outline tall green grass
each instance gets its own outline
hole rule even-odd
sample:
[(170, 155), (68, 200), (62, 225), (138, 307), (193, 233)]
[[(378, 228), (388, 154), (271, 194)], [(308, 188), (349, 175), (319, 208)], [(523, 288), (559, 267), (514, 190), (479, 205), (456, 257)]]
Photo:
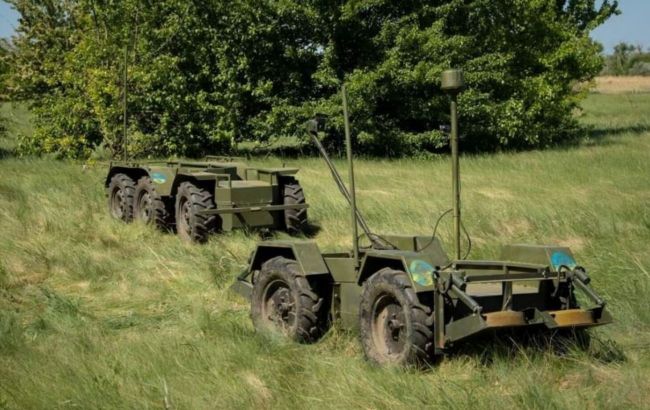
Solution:
[[(102, 184), (106, 167), (48, 160), (4, 158), (0, 163), (0, 408), (410, 408), (647, 408), (650, 398), (650, 95), (590, 96), (579, 116), (593, 127), (592, 138), (578, 147), (462, 158), (463, 220), (473, 238), (472, 258), (497, 258), (501, 244), (512, 242), (569, 244), (592, 275), (594, 287), (607, 299), (616, 323), (593, 331), (593, 346), (587, 351), (572, 348), (563, 355), (549, 348), (536, 349), (507, 340), (490, 340), (466, 347), (427, 372), (376, 368), (365, 361), (354, 336), (335, 328), (316, 345), (298, 345), (254, 334), (245, 302), (228, 291), (228, 286), (244, 266), (258, 236), (239, 232), (215, 236), (206, 247), (191, 245), (138, 224), (125, 225), (108, 218)], [(450, 164), (446, 157), (435, 160), (357, 161), (359, 204), (377, 232), (429, 234), (436, 217), (450, 206)], [(324, 251), (351, 247), (347, 208), (320, 159), (298, 159), (287, 163), (301, 167), (300, 178), (311, 204), (310, 219), (321, 228), (315, 238)], [(450, 243), (450, 221), (446, 219), (439, 233), (445, 243)], [(280, 158), (255, 161), (261, 165), (279, 165)]]

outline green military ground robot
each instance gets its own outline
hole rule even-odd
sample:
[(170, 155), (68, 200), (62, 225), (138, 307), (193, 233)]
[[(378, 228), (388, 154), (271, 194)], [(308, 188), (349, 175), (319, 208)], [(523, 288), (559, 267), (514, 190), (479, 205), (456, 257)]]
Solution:
[(125, 222), (139, 220), (167, 231), (175, 230), (182, 239), (205, 243), (211, 233), (239, 228), (278, 229), (294, 234), (302, 233), (307, 227), (307, 206), (303, 190), (295, 176), (299, 169), (292, 168), (253, 168), (227, 158), (208, 157), (205, 162), (111, 162), (105, 185), (107, 192), (109, 209), (112, 216)]
[[(315, 242), (270, 241), (258, 244), (247, 268), (233, 286), (234, 290), (250, 299), (252, 320), (256, 329), (277, 331), (296, 341), (313, 342), (325, 332), (335, 319), (345, 328), (358, 329), (365, 354), (372, 361), (381, 364), (407, 365), (428, 362), (446, 351), (452, 346), (478, 335), (512, 329), (537, 330), (549, 332), (587, 328), (612, 322), (605, 303), (592, 289), (586, 271), (575, 260), (569, 248), (551, 245), (504, 245), (500, 261), (462, 260), (460, 253), (460, 209), (456, 96), (464, 87), (462, 71), (450, 70), (442, 74), (442, 88), (452, 96), (451, 137), (453, 173), (454, 259), (445, 253), (438, 239), (430, 236), (374, 235), (356, 208), (354, 178), (346, 97), (343, 91), (350, 178), (349, 192), (317, 139), (318, 121), (311, 122), (312, 136), (329, 166), (337, 184), (351, 206), (353, 250), (334, 253), (322, 253)], [(579, 306), (575, 293), (577, 288), (593, 305), (587, 308)], [(359, 247), (358, 224), (370, 246)]]

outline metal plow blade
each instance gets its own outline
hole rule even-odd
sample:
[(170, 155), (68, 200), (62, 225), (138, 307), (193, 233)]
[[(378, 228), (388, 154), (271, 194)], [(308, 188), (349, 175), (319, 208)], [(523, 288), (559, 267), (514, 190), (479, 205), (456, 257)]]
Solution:
[[(457, 301), (453, 317), (444, 327), (444, 340), (439, 346), (458, 341), (484, 332), (527, 327), (539, 330), (573, 329), (597, 326), (610, 323), (613, 319), (605, 307), (605, 302), (589, 285), (589, 278), (582, 268), (568, 269), (553, 271), (542, 265), (479, 261), (473, 262), (460, 262), (453, 265), (453, 270), (441, 274), (440, 279), (446, 283), (446, 296)], [(588, 308), (580, 308), (575, 299), (574, 290), (580, 290), (595, 306)], [(516, 288), (530, 290), (517, 293)]]
[(611, 323), (612, 319), (611, 315), (604, 309), (599, 312), (600, 308), (586, 309), (572, 309), (553, 311), (543, 311), (534, 308), (521, 311), (501, 311), (482, 314), (475, 314), (449, 323), (446, 327), (446, 341), (455, 342), (487, 331), (526, 327), (551, 330), (567, 328), (586, 328)]

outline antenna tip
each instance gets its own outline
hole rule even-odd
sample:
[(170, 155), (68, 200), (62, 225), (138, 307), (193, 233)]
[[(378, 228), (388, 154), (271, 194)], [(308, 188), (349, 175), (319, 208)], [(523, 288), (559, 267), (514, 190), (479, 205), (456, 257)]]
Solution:
[(462, 91), (466, 86), (464, 78), (464, 74), (462, 70), (458, 69), (450, 69), (443, 72), (441, 76), (441, 86), (442, 90), (448, 93), (452, 94), (456, 94)]

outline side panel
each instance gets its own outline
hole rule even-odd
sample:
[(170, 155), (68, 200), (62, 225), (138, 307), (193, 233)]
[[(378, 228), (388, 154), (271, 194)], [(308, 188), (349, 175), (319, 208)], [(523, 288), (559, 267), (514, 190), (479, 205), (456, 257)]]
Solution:
[(279, 229), (281, 225), (277, 222), (277, 218), (273, 215), (276, 213), (265, 211), (259, 211), (257, 212), (231, 213), (219, 215), (223, 222), (222, 223), (222, 229), (225, 231), (230, 231), (234, 229), (249, 227), (260, 228)]
[(343, 253), (338, 254), (325, 254), (324, 259), (331, 273), (334, 284), (331, 313), (333, 318), (341, 321), (343, 328), (353, 329), (358, 327), (358, 317), (360, 297), (362, 287), (356, 282), (357, 274), (354, 265), (354, 260), (349, 254)]
[(299, 171), (298, 168), (253, 168), (249, 167), (244, 170), (244, 177), (243, 179), (251, 181), (253, 180), (257, 180), (276, 186), (281, 182), (282, 177), (290, 177), (294, 175)]
[(249, 271), (259, 270), (264, 262), (276, 256), (281, 256), (295, 259), (300, 265), (302, 271), (305, 276), (329, 274), (328, 268), (324, 261), (321, 253), (315, 242), (308, 241), (298, 242), (290, 242), (279, 241), (273, 242), (259, 243), (251, 260)]
[(150, 177), (155, 187), (157, 193), (162, 196), (167, 196), (171, 195), (172, 190), (174, 182), (176, 175), (176, 170), (175, 168), (160, 166), (152, 166), (147, 170)]
[(362, 285), (370, 276), (384, 268), (390, 268), (396, 270), (406, 271), (406, 266), (403, 257), (406, 252), (398, 251), (369, 251), (362, 259), (358, 277), (356, 280), (357, 284)]
[(391, 251), (376, 251), (374, 252), (369, 252), (363, 260), (362, 265), (357, 283), (360, 285), (371, 275), (384, 268), (389, 268), (406, 272), (408, 275), (416, 292), (429, 292), (434, 290), (434, 272), (439, 261), (430, 254), (423, 252)]
[(109, 169), (107, 176), (105, 180), (105, 187), (108, 188), (111, 179), (115, 174), (122, 173), (127, 175), (137, 182), (140, 177), (148, 174), (144, 167), (139, 166), (138, 164), (116, 163), (111, 163)]
[(168, 196), (176, 194), (174, 191), (182, 180), (215, 180), (215, 174), (197, 172), (199, 173), (180, 173), (178, 168), (167, 166), (147, 166), (140, 168), (133, 168), (126, 170), (138, 176), (133, 179), (136, 179), (144, 175), (148, 175), (152, 181), (158, 194), (162, 196)]
[(329, 274), (329, 271), (324, 261), (321, 253), (316, 243), (307, 241), (303, 242), (293, 242), (293, 251), (303, 270), (306, 275)]
[(335, 256), (329, 255), (325, 255), (324, 260), (335, 282), (340, 283), (356, 283), (356, 275), (353, 258), (347, 255), (343, 256), (341, 255)]
[[(216, 205), (218, 209), (240, 207), (265, 206), (273, 204), (273, 187), (266, 183), (255, 181), (219, 181), (215, 190)], [(277, 219), (273, 212), (265, 211), (225, 214), (220, 216), (223, 222), (222, 227), (226, 232), (236, 228), (249, 227), (256, 227), (260, 228), (265, 227), (271, 228), (277, 226)]]
[[(356, 283), (342, 283), (338, 285), (338, 292), (340, 296), (340, 300), (339, 309), (337, 313), (340, 318), (342, 327), (346, 329), (358, 329), (359, 325), (359, 317), (360, 299), (362, 287)], [(337, 295), (333, 296), (336, 298)]]
[(515, 262), (520, 262), (550, 266), (553, 270), (557, 270), (560, 266), (564, 265), (571, 269), (575, 268), (577, 264), (571, 250), (567, 247), (548, 245), (529, 245), (517, 244), (515, 245), (507, 245), (502, 248), (501, 256), (501, 260)]
[(427, 254), (428, 256), (435, 266), (444, 266), (450, 263), (450, 259), (444, 250), (441, 243), (437, 237), (425, 236), (388, 235), (383, 235), (382, 237), (402, 251), (409, 251), (418, 253)]

